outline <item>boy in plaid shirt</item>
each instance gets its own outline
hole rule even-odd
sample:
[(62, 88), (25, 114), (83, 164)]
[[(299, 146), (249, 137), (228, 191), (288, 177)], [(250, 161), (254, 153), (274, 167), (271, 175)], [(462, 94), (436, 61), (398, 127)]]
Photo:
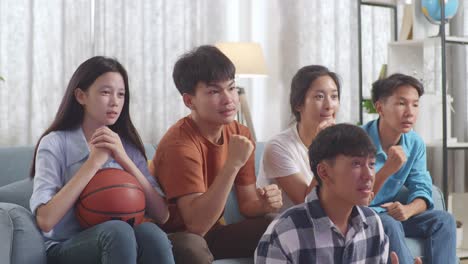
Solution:
[(347, 124), (339, 124), (328, 128), (320, 132), (309, 149), (309, 155), (312, 171), (317, 177), (319, 186), (307, 196), (306, 203), (295, 206), (284, 212), (271, 223), (258, 245), (255, 256), (255, 263), (373, 263), (387, 263), (389, 246), (387, 237), (384, 232), (382, 224), (377, 214), (373, 210), (360, 205), (368, 205), (373, 186), (375, 173), (374, 167), (376, 149), (364, 130), (356, 126)]

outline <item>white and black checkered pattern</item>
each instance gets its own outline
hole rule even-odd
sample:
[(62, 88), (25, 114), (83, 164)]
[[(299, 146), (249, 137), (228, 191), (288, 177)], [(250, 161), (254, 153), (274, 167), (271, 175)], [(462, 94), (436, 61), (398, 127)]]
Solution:
[(259, 242), (255, 255), (255, 263), (260, 264), (292, 263), (305, 264), (326, 264), (330, 263), (337, 264), (362, 264), (366, 263), (373, 264), (387, 263), (389, 246), (388, 239), (384, 232), (380, 219), (374, 211), (366, 207), (355, 206), (352, 211), (348, 231), (345, 237), (327, 216), (321, 206), (315, 191), (309, 194), (306, 203), (295, 206), (284, 212), (272, 222)]

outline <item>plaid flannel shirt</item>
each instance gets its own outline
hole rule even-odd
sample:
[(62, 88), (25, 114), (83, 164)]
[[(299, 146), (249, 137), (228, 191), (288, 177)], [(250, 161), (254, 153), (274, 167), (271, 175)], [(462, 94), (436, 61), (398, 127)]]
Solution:
[(348, 264), (352, 263), (357, 264), (370, 263), (368, 264), (387, 263), (389, 246), (388, 239), (384, 232), (380, 218), (374, 211), (366, 207), (355, 206), (352, 211), (347, 234), (343, 236), (339, 230), (328, 217), (320, 205), (316, 191), (312, 191), (306, 199), (306, 203), (295, 206), (285, 211), (272, 222), (259, 242), (255, 255), (255, 264), (267, 263), (272, 264), (279, 263), (318, 264), (339, 263)]

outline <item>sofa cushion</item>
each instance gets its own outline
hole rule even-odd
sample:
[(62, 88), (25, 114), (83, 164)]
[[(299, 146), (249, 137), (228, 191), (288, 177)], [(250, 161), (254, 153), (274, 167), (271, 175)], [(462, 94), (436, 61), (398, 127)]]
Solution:
[(0, 187), (0, 202), (5, 203), (10, 203), (19, 205), (29, 210), (29, 201), (32, 194), (33, 188), (33, 181), (29, 178), (19, 181)]
[(6, 147), (0, 148), (0, 187), (23, 179), (28, 178), (29, 174), (30, 167), (32, 163), (34, 147), (32, 146), (24, 146), (20, 147)]
[(405, 240), (405, 242), (407, 246), (410, 250), (413, 256), (424, 256), (424, 246), (425, 240), (421, 238), (412, 238), (406, 237)]
[(144, 144), (145, 153), (146, 155), (148, 160), (152, 160), (156, 151), (156, 145), (150, 144)]

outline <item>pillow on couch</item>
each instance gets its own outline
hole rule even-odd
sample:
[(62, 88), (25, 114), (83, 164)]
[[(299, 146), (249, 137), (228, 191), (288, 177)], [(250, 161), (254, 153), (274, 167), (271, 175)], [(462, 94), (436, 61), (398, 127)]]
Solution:
[(32, 179), (28, 178), (0, 187), (0, 202), (7, 203), (11, 203), (19, 205), (25, 208), (29, 211), (29, 201), (32, 194), (33, 188), (33, 183)]

